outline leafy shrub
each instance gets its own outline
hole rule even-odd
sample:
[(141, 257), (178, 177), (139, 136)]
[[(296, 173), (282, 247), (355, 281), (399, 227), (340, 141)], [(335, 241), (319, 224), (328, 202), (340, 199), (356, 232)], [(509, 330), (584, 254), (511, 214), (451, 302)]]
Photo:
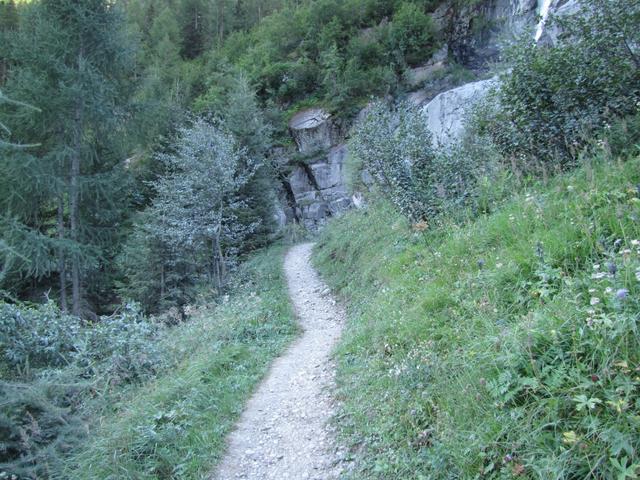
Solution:
[(445, 212), (450, 212), (472, 204), (476, 193), (475, 189), (482, 162), (474, 158), (459, 145), (446, 150), (437, 150), (432, 145), (432, 137), (421, 111), (404, 104), (394, 111), (380, 101), (371, 106), (366, 117), (354, 130), (351, 142), (351, 151), (374, 178), (381, 189), (401, 212), (415, 222), (431, 219)]
[(429, 58), (435, 50), (436, 45), (435, 34), (436, 29), (433, 21), (431, 17), (425, 14), (423, 9), (413, 3), (405, 2), (400, 5), (393, 17), (389, 32), (391, 51), (400, 54), (399, 63), (406, 63), (410, 65), (416, 64)]
[(640, 54), (637, 47), (640, 42), (640, 4), (632, 0), (599, 0), (595, 2), (581, 1), (581, 12), (573, 16), (554, 20), (563, 33), (554, 45), (536, 45), (525, 39), (509, 50), (505, 61), (512, 67), (502, 78), (502, 86), (497, 99), (498, 111), (486, 128), (507, 157), (516, 158), (524, 168), (531, 162), (564, 168), (572, 164), (582, 146), (588, 142), (593, 132), (615, 119), (636, 112), (640, 98)]
[(51, 470), (61, 465), (61, 458), (85, 437), (87, 429), (86, 403), (101, 390), (115, 385), (139, 381), (150, 377), (166, 364), (164, 352), (159, 340), (162, 330), (157, 324), (144, 318), (135, 304), (127, 305), (119, 312), (109, 317), (102, 317), (93, 325), (87, 325), (79, 318), (64, 314), (51, 302), (41, 306), (25, 306), (0, 303), (0, 354), (10, 380), (0, 382), (0, 476), (4, 470), (21, 478), (47, 478)]
[(61, 314), (53, 302), (37, 307), (22, 307), (2, 302), (0, 306), (0, 353), (9, 368), (25, 374), (32, 368), (55, 367), (65, 366), (72, 362), (81, 347), (79, 338), (82, 328), (81, 321), (77, 317)]
[(92, 373), (99, 373), (108, 378), (111, 383), (126, 383), (154, 375), (163, 365), (163, 354), (158, 341), (164, 330), (160, 325), (142, 316), (139, 307), (135, 304), (126, 304), (121, 311), (109, 317), (101, 317), (100, 321), (86, 330), (83, 340), (83, 348), (78, 354), (76, 359), (80, 365), (90, 367)]

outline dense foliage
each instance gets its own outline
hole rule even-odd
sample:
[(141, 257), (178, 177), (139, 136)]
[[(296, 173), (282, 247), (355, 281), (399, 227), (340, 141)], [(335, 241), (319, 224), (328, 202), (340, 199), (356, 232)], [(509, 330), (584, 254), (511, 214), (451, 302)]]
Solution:
[(570, 17), (557, 19), (550, 26), (551, 31), (559, 31), (559, 38), (552, 44), (538, 46), (526, 40), (513, 47), (507, 54), (506, 61), (510, 68), (502, 78), (502, 87), (492, 101), (498, 109), (481, 120), (506, 157), (516, 158), (520, 169), (527, 170), (544, 168), (548, 170), (573, 164), (581, 149), (603, 125), (614, 123), (615, 119), (636, 112), (640, 99), (640, 33), (637, 27), (640, 22), (640, 4), (634, 1), (600, 0), (596, 2), (581, 2), (580, 13)]
[(408, 65), (414, 65), (429, 58), (439, 43), (431, 18), (425, 13), (436, 6), (436, 2), (408, 1), (352, 0), (347, 1), (319, 0), (296, 7), (285, 8), (268, 18), (253, 31), (233, 34), (225, 44), (224, 50), (229, 59), (249, 73), (250, 79), (256, 83), (261, 94), (281, 104), (290, 105), (311, 96), (341, 114), (350, 116), (359, 103), (373, 95), (380, 95), (394, 91), (400, 75)]
[(86, 437), (89, 418), (85, 407), (91, 399), (105, 394), (111, 387), (148, 379), (167, 364), (158, 340), (163, 331), (162, 326), (143, 318), (135, 305), (128, 305), (114, 315), (101, 318), (95, 325), (89, 325), (77, 317), (66, 315), (50, 302), (46, 305), (31, 307), (0, 303), (0, 370), (4, 379), (0, 382), (0, 472), (8, 472), (22, 478), (42, 478), (61, 468), (66, 454)]
[(350, 145), (352, 154), (359, 160), (361, 166), (373, 176), (380, 188), (400, 211), (415, 222), (429, 221), (445, 213), (451, 215), (466, 208), (475, 206), (478, 193), (478, 182), (490, 167), (477, 152), (457, 146), (450, 149), (434, 147), (426, 118), (419, 109), (403, 104), (394, 110), (381, 101), (369, 106), (366, 117), (353, 129)]
[[(189, 325), (169, 328), (159, 321), (143, 317), (135, 304), (127, 305), (117, 313), (91, 324), (61, 312), (53, 303), (32, 307), (0, 303), (0, 478), (97, 478), (126, 474), (142, 478), (171, 478), (175, 471), (193, 475), (207, 472), (224, 447), (224, 435), (240, 412), (243, 402), (268, 365), (268, 361), (282, 349), (295, 332), (281, 267), (283, 248), (277, 248), (256, 257), (239, 271), (231, 288), (233, 300), (223, 304), (189, 309)], [(137, 398), (134, 409), (130, 403)]]

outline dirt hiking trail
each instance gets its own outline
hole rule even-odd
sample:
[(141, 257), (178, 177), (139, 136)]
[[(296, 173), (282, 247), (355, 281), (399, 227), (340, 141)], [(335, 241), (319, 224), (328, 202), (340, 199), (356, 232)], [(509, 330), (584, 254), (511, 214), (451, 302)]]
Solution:
[(212, 478), (219, 480), (246, 479), (293, 479), (335, 479), (340, 475), (342, 454), (334, 446), (332, 432), (327, 423), (334, 412), (332, 396), (335, 369), (329, 356), (339, 338), (345, 315), (311, 265), (310, 258), (313, 244), (304, 244), (292, 248), (285, 257), (285, 269), (290, 295), (303, 333), (271, 367), (270, 372), (249, 401), (235, 430), (229, 436), (227, 453)]

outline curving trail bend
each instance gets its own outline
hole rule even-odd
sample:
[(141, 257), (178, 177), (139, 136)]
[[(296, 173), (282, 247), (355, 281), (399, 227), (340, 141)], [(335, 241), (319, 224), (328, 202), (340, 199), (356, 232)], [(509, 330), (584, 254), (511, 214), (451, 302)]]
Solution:
[(212, 478), (220, 480), (243, 479), (296, 479), (331, 479), (339, 477), (341, 469), (340, 454), (334, 445), (332, 432), (327, 423), (334, 412), (332, 393), (335, 369), (330, 355), (339, 338), (345, 316), (343, 309), (337, 304), (311, 265), (310, 260), (312, 244), (304, 244), (291, 248), (285, 259), (285, 269), (291, 298), (304, 334), (292, 344), (285, 354), (274, 362), (267, 376), (250, 400), (235, 430), (230, 434), (227, 453)]

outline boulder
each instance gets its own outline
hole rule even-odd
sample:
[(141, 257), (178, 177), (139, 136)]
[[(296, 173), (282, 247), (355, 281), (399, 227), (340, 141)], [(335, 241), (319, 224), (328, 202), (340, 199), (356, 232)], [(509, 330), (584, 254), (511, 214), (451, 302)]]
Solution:
[(320, 108), (310, 108), (296, 113), (291, 119), (289, 123), (290, 130), (300, 153), (310, 153), (329, 148), (333, 145), (335, 135), (330, 119), (332, 115)]
[(485, 80), (469, 83), (457, 88), (441, 93), (422, 108), (430, 131), (433, 135), (433, 142), (435, 146), (448, 146), (461, 138), (464, 131), (464, 124), (469, 107), (473, 105), (486, 96), (490, 89), (499, 83), (496, 77)]

